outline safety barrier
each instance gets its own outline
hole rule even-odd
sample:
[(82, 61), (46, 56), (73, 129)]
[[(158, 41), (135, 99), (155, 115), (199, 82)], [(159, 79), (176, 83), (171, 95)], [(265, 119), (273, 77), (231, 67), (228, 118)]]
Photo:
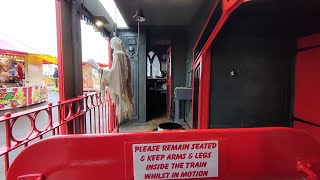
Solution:
[(107, 135), (67, 136), (59, 136), (41, 141), (24, 150), (13, 163), (8, 174), (8, 180), (43, 180), (47, 179), (54, 180), (68, 179), (87, 180), (110, 179), (114, 180), (169, 179), (200, 179), (204, 178), (210, 180), (297, 180), (319, 180), (320, 170), (320, 144), (311, 136), (301, 131), (291, 128), (244, 128), (242, 129), (216, 129), (171, 131), (131, 133), (120, 133)]
[(0, 180), (7, 174), (10, 164), (12, 161), (22, 150), (35, 142), (48, 137), (57, 135), (74, 134), (99, 134), (104, 133), (117, 132), (118, 128), (117, 122), (113, 112), (115, 108), (111, 103), (109, 96), (107, 93), (104, 99), (101, 98), (101, 93), (96, 92), (94, 93), (86, 94), (77, 98), (72, 99), (55, 103), (49, 103), (48, 105), (12, 114), (7, 112), (3, 117), (0, 117), (0, 139), (0, 158), (4, 160), (4, 165), (0, 167)]

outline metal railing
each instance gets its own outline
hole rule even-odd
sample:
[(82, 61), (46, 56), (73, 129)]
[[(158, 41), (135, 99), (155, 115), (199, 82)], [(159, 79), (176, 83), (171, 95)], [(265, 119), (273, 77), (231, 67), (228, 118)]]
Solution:
[(0, 168), (0, 179), (2, 179), (7, 173), (11, 163), (18, 154), (25, 148), (39, 140), (57, 135), (74, 134), (92, 134), (111, 133), (118, 132), (118, 124), (115, 115), (115, 107), (111, 104), (110, 97), (107, 93), (103, 100), (100, 92), (86, 94), (73, 99), (51, 103), (44, 106), (12, 114), (8, 112), (2, 117), (0, 117), (0, 160), (3, 160), (4, 164)]

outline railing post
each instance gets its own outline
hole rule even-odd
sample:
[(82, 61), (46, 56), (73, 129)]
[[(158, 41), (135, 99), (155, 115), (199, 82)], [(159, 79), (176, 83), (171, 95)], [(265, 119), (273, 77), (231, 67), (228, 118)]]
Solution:
[(58, 116), (59, 130), (58, 134), (67, 134), (68, 130), (67, 132), (67, 126), (66, 124), (62, 125), (60, 125), (64, 123), (65, 113), (65, 108), (63, 108), (62, 104), (61, 106), (61, 101), (58, 101)]
[(101, 103), (101, 94), (102, 93), (98, 92), (96, 97), (97, 99), (97, 109), (98, 113), (97, 111), (98, 115), (98, 119), (99, 133), (100, 135), (102, 133), (101, 129), (102, 125), (101, 119), (102, 117), (100, 113), (101, 113), (100, 109)]
[[(111, 133), (117, 131), (117, 121), (115, 117), (115, 107), (112, 103), (109, 95), (102, 98), (102, 93), (91, 93), (93, 94), (80, 96), (76, 98), (65, 101), (59, 101), (56, 103), (48, 103), (48, 105), (43, 106), (40, 108), (33, 109), (26, 111), (20, 112), (16, 114), (12, 114), (9, 112), (5, 113), (1, 119), (1, 122), (4, 124), (5, 130), (4, 138), (5, 142), (1, 148), (3, 150), (1, 153), (3, 157), (4, 167), (4, 173), (6, 177), (10, 166), (10, 153), (13, 149), (21, 146), (25, 148), (27, 147), (29, 142), (39, 137), (42, 139), (43, 135), (50, 132), (54, 135), (64, 134), (68, 134), (68, 128), (67, 130), (68, 123), (73, 122), (77, 122), (77, 127), (81, 126), (80, 127), (80, 133), (90, 133), (92, 129), (92, 122), (91, 124), (92, 117), (91, 115), (93, 110), (96, 119), (94, 119), (96, 127), (95, 128), (96, 133)], [(32, 133), (36, 136), (30, 136), (26, 137), (22, 140), (16, 140), (13, 135), (13, 129), (12, 125), (18, 118), (22, 117), (27, 118), (31, 118), (33, 122), (31, 123), (35, 123), (35, 119), (40, 112), (47, 112), (49, 120), (47, 129), (32, 129)], [(58, 107), (57, 111), (58, 119), (58, 124), (54, 124), (53, 117), (54, 116), (53, 109)], [(87, 119), (88, 121), (90, 130), (87, 130)], [(76, 104), (72, 110), (72, 104), (76, 103)], [(89, 107), (90, 100), (87, 98), (91, 98), (91, 104)], [(90, 117), (86, 117), (88, 111)], [(94, 98), (97, 101), (94, 104)], [(72, 111), (76, 110), (76, 113), (72, 112)], [(96, 120), (100, 120), (97, 123)]]
[(10, 124), (11, 113), (9, 112), (8, 112), (4, 114), (5, 120), (5, 124), (6, 138), (5, 136), (6, 143), (6, 147), (7, 151), (4, 155), (5, 174), (6, 178), (7, 176), (7, 175), (9, 167), (9, 156), (8, 151), (11, 147), (11, 133), (12, 135)]
[[(79, 132), (80, 134), (84, 134), (86, 133), (85, 131), (84, 118), (85, 114), (84, 114), (80, 116), (79, 119), (79, 127), (80, 125), (79, 129), (80, 127)], [(85, 96), (78, 96), (79, 100), (79, 103), (76, 105), (81, 107), (77, 107), (80, 108), (80, 112), (78, 113), (81, 113), (81, 110), (85, 110), (86, 109), (85, 104)]]
[[(53, 104), (52, 103), (48, 103), (49, 116), (48, 114), (49, 118), (48, 116), (49, 120), (49, 126), (51, 130), (53, 128), (53, 124), (52, 120), (53, 122), (52, 115), (52, 106)], [(54, 136), (55, 134), (55, 129), (52, 130), (53, 134)]]

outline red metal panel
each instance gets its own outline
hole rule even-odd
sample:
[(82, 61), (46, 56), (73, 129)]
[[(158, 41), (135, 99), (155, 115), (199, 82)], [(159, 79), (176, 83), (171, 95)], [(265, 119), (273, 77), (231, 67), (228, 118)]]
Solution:
[[(109, 127), (111, 132), (117, 132), (117, 126), (111, 128), (106, 125), (111, 119), (106, 119), (106, 113), (110, 114), (108, 103), (109, 99), (100, 99), (100, 93), (90, 93), (76, 98), (58, 102), (54, 104), (50, 103), (44, 106), (35, 108), (25, 111), (18, 112), (13, 114), (9, 113), (5, 113), (3, 117), (0, 117), (0, 126), (5, 128), (3, 134), (3, 140), (5, 140), (5, 144), (0, 144), (0, 158), (3, 156), (4, 166), (4, 170), (6, 173), (12, 161), (10, 161), (9, 157), (13, 157), (17, 152), (13, 150), (19, 147), (27, 147), (31, 141), (33, 143), (39, 139), (50, 137), (48, 136), (52, 135), (68, 134), (67, 127), (69, 123), (73, 123), (74, 127), (77, 119), (80, 119), (80, 134), (88, 134), (93, 133), (92, 128), (99, 129), (99, 132), (107, 132)], [(102, 106), (104, 106), (104, 112), (96, 113), (96, 118), (101, 120), (105, 119), (106, 123), (95, 124), (95, 127), (92, 127), (92, 111), (98, 111), (96, 110)], [(36, 124), (41, 117), (41, 121), (47, 122), (46, 126), (39, 129)], [(17, 129), (22, 132), (26, 132), (24, 137), (17, 138), (13, 135), (17, 133)], [(15, 126), (15, 123), (19, 123), (19, 121), (25, 121), (23, 120), (29, 121), (23, 126)], [(58, 122), (53, 124), (53, 115), (57, 113), (58, 117)], [(78, 107), (76, 110), (71, 111), (74, 104)], [(113, 123), (116, 122), (116, 118), (112, 118)], [(97, 99), (94, 103), (90, 100)], [(80, 106), (80, 104), (84, 104), (84, 106)], [(73, 129), (73, 133), (75, 133), (75, 129)], [(87, 124), (90, 127), (86, 128)], [(4, 179), (1, 176), (0, 179)]]
[(166, 81), (167, 85), (167, 102), (168, 106), (167, 115), (170, 119), (171, 112), (172, 100), (172, 82), (171, 67), (172, 63), (171, 65), (171, 45), (167, 50), (167, 83)]
[(203, 58), (201, 74), (201, 81), (200, 87), (201, 95), (199, 98), (199, 104), (201, 104), (201, 109), (199, 109), (199, 115), (201, 115), (201, 116), (198, 123), (199, 125), (199, 129), (207, 129), (209, 126), (209, 119), (210, 99), (210, 87), (211, 67), (211, 48), (209, 48), (206, 52)]
[(252, 128), (250, 129), (230, 129), (204, 130), (172, 131), (105, 135), (69, 136), (64, 136), (47, 139), (32, 145), (26, 149), (16, 158), (11, 167), (8, 174), (8, 180), (15, 180), (19, 177), (24, 177), (37, 175), (50, 180), (71, 179), (83, 180), (92, 179), (107, 179), (118, 180), (122, 179), (133, 180), (133, 155), (132, 144), (148, 143), (181, 142), (209, 140), (217, 140), (219, 144), (218, 149), (218, 178), (205, 178), (208, 179), (226, 180), (239, 179), (262, 180), (285, 179), (302, 179), (305, 177), (310, 180), (315, 180), (320, 173), (320, 144), (309, 135), (297, 130), (290, 128)]
[(320, 34), (314, 34), (299, 39), (297, 44), (298, 52), (296, 56), (295, 79), (295, 83), (294, 116), (303, 122), (294, 121), (294, 127), (298, 129), (302, 130), (310, 134), (316, 138), (320, 143), (320, 113), (319, 109), (320, 105), (320, 95), (319, 97), (320, 88)]
[[(295, 87), (295, 100), (294, 113), (295, 117), (299, 118), (312, 123), (320, 125), (320, 113), (319, 109), (320, 105), (320, 98), (319, 94), (320, 90), (320, 47), (314, 48), (301, 51), (298, 52), (296, 58), (296, 64)], [(309, 46), (313, 46), (317, 44), (309, 44), (310, 41), (308, 37), (307, 39), (302, 39), (307, 41), (299, 41), (299, 45), (308, 44)], [(308, 48), (304, 46), (303, 48)]]
[(320, 46), (320, 33), (318, 34), (314, 34), (298, 39), (297, 48), (300, 49), (311, 47), (318, 46)]
[(296, 121), (294, 123), (294, 127), (297, 129), (304, 131), (309, 134), (313, 136), (316, 140), (320, 142), (320, 129), (319, 127), (304, 123)]

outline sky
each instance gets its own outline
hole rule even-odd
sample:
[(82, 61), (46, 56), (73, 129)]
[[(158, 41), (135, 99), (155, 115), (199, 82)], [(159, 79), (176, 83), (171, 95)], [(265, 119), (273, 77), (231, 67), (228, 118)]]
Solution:
[(100, 33), (95, 31), (92, 26), (86, 24), (85, 20), (81, 20), (81, 31), (82, 51), (82, 57), (83, 61), (88, 61), (89, 59), (93, 59), (97, 62), (105, 64), (108, 64), (109, 60), (108, 53), (108, 43), (107, 39), (102, 37)]
[(4, 35), (32, 48), (35, 51), (32, 53), (37, 53), (48, 54), (53, 56), (57, 56), (57, 37), (56, 28), (55, 5), (55, 0), (0, 0), (0, 34)]
[[(11, 39), (15, 44), (20, 43), (28, 47), (29, 53), (37, 53), (46, 54), (57, 57), (57, 36), (56, 23), (55, 0), (0, 0), (0, 38), (4, 36), (6, 40)], [(108, 64), (108, 41), (104, 38), (90, 26), (83, 22), (81, 22), (82, 46), (82, 51), (83, 61), (87, 61), (89, 59), (93, 59), (101, 63)]]

